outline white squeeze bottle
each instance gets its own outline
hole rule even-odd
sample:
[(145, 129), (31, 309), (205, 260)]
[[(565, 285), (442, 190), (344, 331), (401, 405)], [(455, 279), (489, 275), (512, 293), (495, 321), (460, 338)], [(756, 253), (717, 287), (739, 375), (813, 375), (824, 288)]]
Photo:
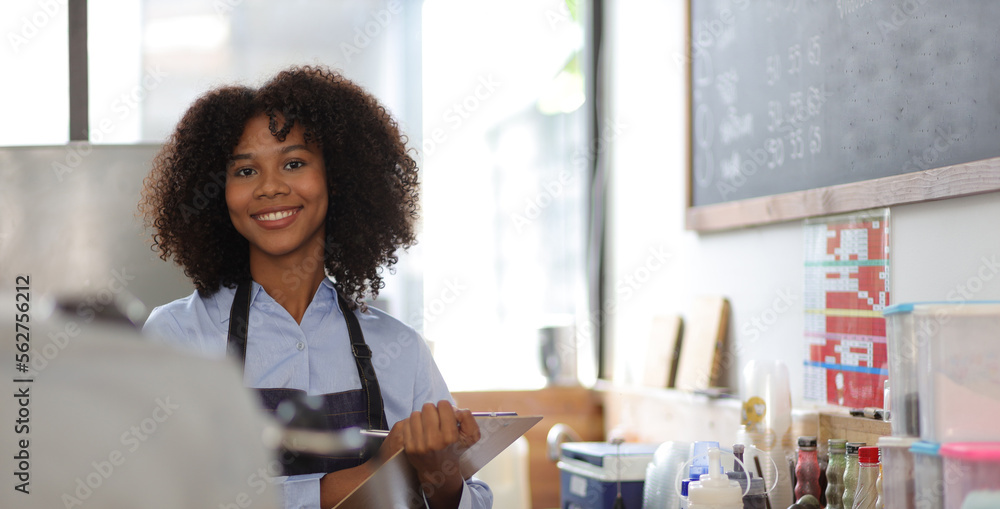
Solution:
[(701, 475), (699, 480), (690, 482), (688, 486), (688, 509), (743, 509), (743, 490), (738, 482), (730, 479), (722, 470), (721, 466), (720, 449), (711, 447), (708, 452), (709, 460), (709, 472)]

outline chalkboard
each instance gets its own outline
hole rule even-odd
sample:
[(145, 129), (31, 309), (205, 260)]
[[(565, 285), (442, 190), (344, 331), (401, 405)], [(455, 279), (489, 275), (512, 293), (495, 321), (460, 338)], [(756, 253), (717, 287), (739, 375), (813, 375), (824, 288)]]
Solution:
[[(867, 207), (1000, 190), (1000, 107), (1000, 2), (976, 0), (933, 1), (929, 0), (691, 0), (690, 8), (691, 157), (688, 225), (696, 229), (725, 228)], [(759, 217), (746, 217), (751, 210)]]

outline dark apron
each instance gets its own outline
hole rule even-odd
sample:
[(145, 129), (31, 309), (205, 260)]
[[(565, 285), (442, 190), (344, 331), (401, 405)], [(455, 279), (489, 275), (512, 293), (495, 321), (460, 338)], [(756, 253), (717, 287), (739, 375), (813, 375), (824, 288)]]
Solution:
[[(347, 325), (353, 353), (362, 385), (361, 389), (322, 395), (322, 404), (319, 411), (326, 420), (319, 426), (326, 430), (338, 430), (351, 427), (373, 430), (388, 430), (380, 389), (371, 359), (371, 352), (365, 341), (357, 318), (347, 306), (347, 301), (338, 293), (338, 302)], [(369, 439), (367, 446), (359, 452), (330, 456), (283, 451), (280, 456), (285, 476), (332, 472), (361, 465), (376, 453), (382, 441)], [(227, 348), (228, 354), (239, 360), (242, 369), (245, 365), (251, 282), (247, 279), (238, 286), (231, 309)], [(281, 401), (304, 397), (306, 392), (299, 389), (277, 388), (256, 388), (265, 409), (273, 415)]]

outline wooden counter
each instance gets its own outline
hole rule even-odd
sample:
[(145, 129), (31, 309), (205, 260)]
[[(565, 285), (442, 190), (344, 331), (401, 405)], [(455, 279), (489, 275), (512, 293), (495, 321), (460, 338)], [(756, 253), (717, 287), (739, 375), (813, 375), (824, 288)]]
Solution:
[(556, 463), (549, 460), (546, 451), (546, 440), (548, 432), (552, 426), (559, 423), (566, 424), (578, 433), (582, 441), (601, 441), (605, 439), (603, 408), (600, 395), (583, 387), (552, 387), (533, 391), (461, 392), (452, 393), (458, 406), (475, 411), (514, 411), (521, 415), (543, 415), (543, 419), (525, 434), (529, 447), (529, 476), (531, 488), (531, 502), (534, 509), (557, 508), (560, 504), (560, 476)]

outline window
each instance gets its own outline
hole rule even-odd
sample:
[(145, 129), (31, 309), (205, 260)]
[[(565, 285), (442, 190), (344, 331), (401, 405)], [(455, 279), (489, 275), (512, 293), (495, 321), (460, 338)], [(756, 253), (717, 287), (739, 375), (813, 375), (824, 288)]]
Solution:
[(4, 121), (0, 123), (0, 146), (43, 145), (61, 145), (69, 140), (69, 100), (67, 7), (64, 2), (23, 1), (0, 3), (0, 18), (4, 39), (0, 51), (0, 62), (3, 62), (4, 77), (0, 82), (0, 100), (3, 106)]
[[(569, 341), (556, 347), (556, 360), (564, 365), (577, 363), (577, 338), (591, 338), (587, 320), (585, 251), (589, 181), (586, 155), (587, 119), (582, 65), (584, 37), (578, 2), (524, 0), (498, 3), (451, 0), (427, 0), (423, 12), (423, 186), (424, 332), (433, 345), (437, 361), (452, 390), (527, 389), (546, 385), (541, 354), (543, 331), (558, 330), (557, 336)], [(583, 362), (580, 369), (594, 369)]]
[[(363, 0), (332, 2), (313, 0), (291, 3), (250, 0), (148, 0), (127, 3), (91, 0), (87, 4), (88, 141), (95, 144), (162, 143), (195, 97), (218, 85), (236, 83), (252, 85), (290, 64), (321, 64), (336, 68), (377, 96), (395, 116), (415, 151), (423, 172), (422, 215), (418, 245), (403, 254), (375, 304), (423, 332), (453, 390), (538, 388), (547, 382), (541, 351), (545, 338), (556, 340), (546, 366), (578, 371), (584, 379), (596, 376), (590, 340), (596, 333), (587, 317), (586, 237), (590, 187), (588, 141), (591, 132), (584, 80), (586, 3), (567, 0), (514, 0), (506, 2)], [(0, 6), (0, 19), (8, 20), (8, 43), (1, 52), (13, 71), (0, 85), (6, 108), (17, 121), (0, 125), (0, 145), (65, 144), (69, 139), (68, 13), (63, 1), (26, 0)]]

